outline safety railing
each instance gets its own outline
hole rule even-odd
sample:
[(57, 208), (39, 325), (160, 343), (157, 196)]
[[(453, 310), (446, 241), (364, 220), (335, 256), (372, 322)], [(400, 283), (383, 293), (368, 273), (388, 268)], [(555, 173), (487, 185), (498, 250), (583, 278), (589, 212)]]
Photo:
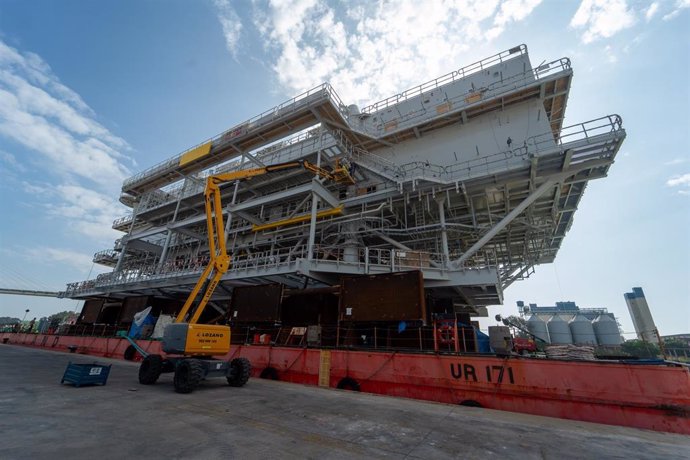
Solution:
[(131, 213), (129, 214), (121, 217), (114, 220), (112, 226), (112, 228), (116, 229), (123, 226), (127, 225), (132, 223), (133, 218), (133, 214)]
[(388, 118), (374, 126), (369, 126), (369, 131), (376, 136), (387, 135), (391, 133), (419, 123), (425, 118), (432, 119), (441, 116), (445, 116), (449, 113), (455, 113), (500, 97), (537, 83), (542, 79), (559, 72), (570, 69), (570, 59), (562, 58), (551, 62), (543, 64), (529, 71), (502, 78), (498, 81), (477, 89), (470, 93), (459, 93), (447, 98), (448, 110), (440, 114), (435, 111), (430, 111), (421, 104), (417, 110), (410, 111), (393, 118)]
[[(456, 327), (453, 319), (437, 319), (433, 325), (426, 325), (420, 320), (372, 323), (367, 324), (344, 322), (337, 324), (314, 326), (305, 326), (303, 322), (296, 326), (290, 325), (232, 324), (231, 340), (234, 345), (265, 345), (306, 348), (311, 347), (356, 350), (397, 351), (455, 353), (490, 353), (489, 338), (476, 327), (458, 322)], [(290, 371), (289, 367), (283, 368), (276, 363), (277, 371)], [(309, 328), (317, 333), (308, 333)]]
[(114, 262), (119, 258), (119, 253), (112, 249), (106, 249), (108, 250), (103, 250), (95, 253), (93, 257), (93, 263)]
[[(562, 128), (559, 136), (555, 138), (552, 131), (529, 137), (523, 145), (499, 152), (446, 166), (442, 166), (419, 161), (397, 165), (385, 158), (360, 150), (353, 155), (354, 161), (377, 169), (381, 174), (398, 183), (419, 180), (426, 180), (446, 184), (489, 175), (501, 170), (514, 168), (517, 160), (526, 160), (532, 155), (536, 155), (557, 152), (563, 153), (571, 145), (583, 141), (591, 144), (617, 138), (616, 134), (623, 131), (621, 117), (615, 114)], [(601, 156), (601, 152), (590, 153), (589, 155)], [(581, 159), (576, 155), (573, 160)]]
[(300, 94), (284, 102), (241, 123), (186, 150), (174, 157), (166, 160), (140, 172), (124, 181), (122, 189), (126, 190), (146, 178), (155, 176), (165, 171), (178, 167), (180, 159), (186, 153), (209, 142), (213, 143), (215, 147), (223, 146), (238, 137), (246, 134), (250, 131), (272, 122), (276, 119), (298, 111), (321, 98), (330, 99), (332, 103), (343, 116), (347, 116), (347, 108), (329, 83), (325, 83)]
[(457, 80), (465, 78), (482, 70), (487, 67), (522, 55), (527, 53), (527, 49), (526, 45), (522, 44), (489, 57), (463, 67), (457, 70), (427, 82), (365, 107), (360, 112), (370, 114), (399, 103), (412, 97), (420, 95), (427, 91), (435, 89)]
[[(209, 176), (257, 167), (253, 162), (235, 160), (198, 174), (193, 178), (189, 178), (176, 185), (169, 186), (164, 189), (157, 189), (144, 193), (141, 198), (137, 211), (140, 213), (163, 206), (175, 201), (203, 193), (205, 185), (204, 180)], [(260, 151), (256, 156), (257, 160), (266, 165), (296, 160), (317, 152), (320, 148), (338, 147), (335, 137), (326, 131), (322, 134), (323, 139), (312, 130), (311, 130), (282, 142), (269, 150)], [(131, 215), (116, 220), (113, 224), (114, 228), (124, 224), (126, 219), (131, 223)]]
[[(334, 263), (338, 265), (349, 265), (367, 271), (371, 269), (384, 269), (388, 271), (429, 268), (434, 264), (442, 263), (442, 254), (419, 251), (406, 251), (376, 248), (358, 247), (352, 252), (337, 246), (325, 246), (315, 245), (312, 259), (313, 263)], [(178, 276), (200, 274), (209, 262), (208, 256), (179, 256), (171, 257), (161, 266), (157, 261), (147, 264), (138, 264), (136, 268), (130, 268), (98, 275), (96, 279), (67, 284), (66, 297), (105, 287), (147, 281)], [(238, 274), (251, 270), (272, 270), (291, 265), (300, 259), (308, 259), (308, 250), (306, 245), (300, 245), (292, 248), (283, 248), (271, 251), (251, 252), (239, 252), (233, 256), (229, 272)]]

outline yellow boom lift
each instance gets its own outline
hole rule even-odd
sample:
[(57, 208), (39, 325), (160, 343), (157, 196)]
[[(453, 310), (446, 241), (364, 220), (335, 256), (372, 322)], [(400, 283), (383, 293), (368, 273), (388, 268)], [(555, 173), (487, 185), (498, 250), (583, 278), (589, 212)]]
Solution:
[(210, 260), (173, 323), (164, 329), (163, 347), (166, 357), (155, 354), (145, 356), (139, 369), (139, 382), (146, 385), (155, 383), (162, 373), (174, 372), (174, 388), (177, 393), (188, 393), (193, 391), (204, 378), (215, 376), (226, 377), (230, 386), (241, 387), (247, 383), (251, 372), (251, 363), (245, 358), (238, 358), (228, 361), (212, 358), (228, 354), (230, 347), (230, 327), (222, 325), (198, 324), (199, 319), (220, 281), (231, 265), (231, 259), (227, 251), (222, 208), (220, 186), (226, 183), (242, 181), (270, 173), (302, 168), (326, 179), (341, 183), (355, 183), (349, 171), (349, 166), (345, 161), (337, 162), (333, 170), (327, 170), (305, 160), (299, 160), (256, 168), (207, 176), (205, 191), (205, 208)]

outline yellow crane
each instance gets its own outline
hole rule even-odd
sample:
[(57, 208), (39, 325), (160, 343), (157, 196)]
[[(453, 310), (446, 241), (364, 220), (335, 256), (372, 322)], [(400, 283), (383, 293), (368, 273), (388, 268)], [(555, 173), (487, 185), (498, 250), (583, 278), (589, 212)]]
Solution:
[(210, 260), (173, 323), (164, 328), (163, 350), (168, 356), (153, 354), (145, 356), (139, 369), (139, 380), (141, 384), (154, 384), (162, 373), (173, 372), (175, 392), (184, 393), (192, 392), (204, 378), (211, 376), (225, 376), (230, 386), (243, 386), (248, 381), (251, 371), (251, 363), (245, 358), (236, 358), (229, 362), (212, 358), (227, 354), (230, 349), (230, 327), (222, 325), (198, 324), (199, 319), (220, 281), (231, 265), (231, 259), (227, 251), (220, 187), (223, 184), (248, 180), (254, 177), (271, 173), (302, 168), (320, 177), (340, 183), (354, 184), (347, 161), (337, 161), (333, 170), (328, 170), (305, 160), (300, 160), (255, 168), (207, 176), (205, 191), (205, 208)]

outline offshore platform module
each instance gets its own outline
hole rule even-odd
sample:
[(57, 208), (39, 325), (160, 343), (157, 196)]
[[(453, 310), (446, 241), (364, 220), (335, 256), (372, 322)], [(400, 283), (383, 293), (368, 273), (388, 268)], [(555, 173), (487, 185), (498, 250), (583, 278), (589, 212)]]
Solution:
[[(605, 177), (625, 137), (620, 116), (610, 115), (566, 127), (563, 122), (573, 73), (569, 59), (563, 58), (532, 67), (525, 45), (520, 45), (363, 108), (344, 104), (329, 84), (323, 84), (254, 117), (197, 146), (125, 180), (119, 201), (132, 208), (132, 213), (115, 221), (112, 227), (125, 233), (112, 248), (96, 253), (93, 261), (114, 268), (96, 279), (68, 284), (65, 297), (87, 300), (80, 322), (87, 323), (123, 324), (147, 304), (161, 312), (178, 314), (215, 255), (219, 240), (227, 244), (228, 262), (197, 321), (209, 324), (228, 317), (230, 299), (242, 286), (279, 285), (292, 290), (308, 291), (340, 285), (343, 277), (372, 276), (417, 270), (424, 289), (418, 320), (429, 321), (439, 311), (467, 318), (487, 315), (486, 306), (502, 303), (505, 288), (531, 274), (535, 265), (553, 261), (571, 224), (588, 181)], [(327, 172), (347, 170), (348, 180), (333, 180), (301, 166), (229, 182), (218, 190), (223, 225), (210, 235), (204, 195), (207, 177), (245, 172), (293, 162), (305, 162)], [(294, 326), (358, 320), (365, 304), (348, 306), (334, 315), (292, 316)], [(382, 320), (367, 314), (366, 321)]]

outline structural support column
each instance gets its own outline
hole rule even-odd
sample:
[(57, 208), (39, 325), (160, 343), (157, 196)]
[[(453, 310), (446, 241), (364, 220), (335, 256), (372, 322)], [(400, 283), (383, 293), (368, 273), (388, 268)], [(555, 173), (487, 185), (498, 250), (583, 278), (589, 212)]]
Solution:
[[(168, 228), (167, 233), (162, 252), (157, 269), (159, 273), (162, 269), (166, 259), (169, 246), (173, 231), (172, 229)], [(172, 220), (173, 224), (175, 222), (178, 214), (181, 203), (182, 197), (182, 192), (178, 198)]]
[(314, 259), (314, 255), (313, 251), (315, 243), (315, 239), (316, 223), (318, 203), (319, 198), (316, 194), (312, 192), (312, 198), (311, 215), (310, 224), (308, 245), (307, 252), (309, 261)]
[[(309, 237), (307, 249), (307, 257), (310, 261), (314, 259), (314, 252), (316, 224), (318, 204), (319, 196), (312, 190), (311, 194), (312, 198), (311, 215), (309, 233)], [(323, 127), (319, 127), (319, 137), (320, 147), (317, 153), (317, 167), (321, 167), (321, 148), (323, 144)], [(311, 181), (317, 182), (317, 178), (315, 176)]]
[(239, 186), (240, 182), (239, 180), (235, 181), (235, 185), (231, 202), (228, 208), (228, 216), (224, 231), (224, 236), (226, 243), (229, 234), (230, 228), (232, 221), (232, 213), (230, 210), (230, 206), (235, 205)]
[(127, 234), (120, 253), (120, 256), (116, 265), (113, 271), (116, 272), (120, 271), (126, 255), (127, 245), (128, 238), (131, 236), (137, 216), (137, 212), (141, 202), (139, 201), (133, 209), (132, 214), (132, 221), (130, 225), (130, 228)]
[(441, 238), (443, 257), (443, 266), (448, 268), (449, 260), (449, 251), (447, 231), (446, 225), (444, 204), (446, 198), (444, 194), (439, 194), (437, 199), (438, 207), (441, 229)]

